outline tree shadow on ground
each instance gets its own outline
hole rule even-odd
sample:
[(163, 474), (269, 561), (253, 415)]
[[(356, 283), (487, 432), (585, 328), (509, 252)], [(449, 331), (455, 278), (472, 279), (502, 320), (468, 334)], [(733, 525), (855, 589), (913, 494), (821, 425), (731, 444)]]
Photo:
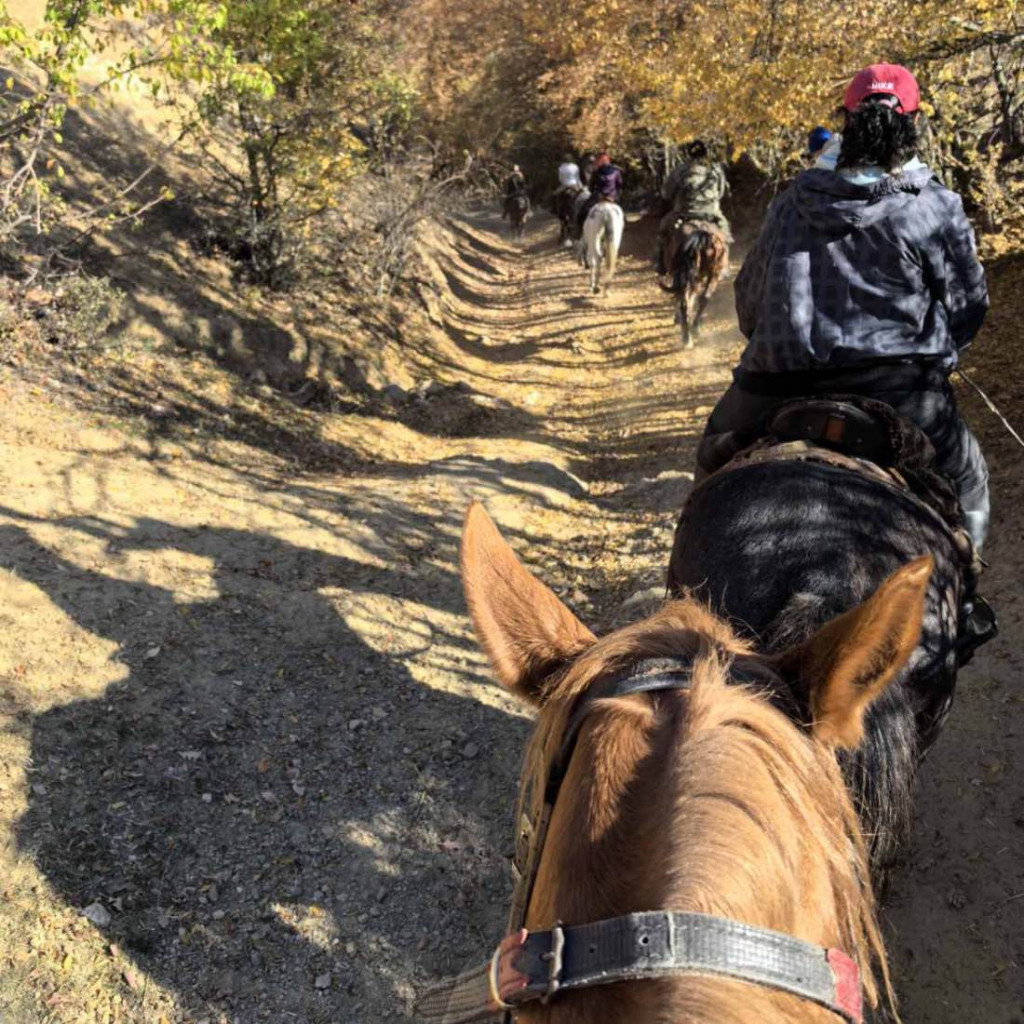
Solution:
[(106, 934), (193, 1013), (229, 1011), (237, 1022), (371, 1020), (399, 1011), (408, 994), (398, 983), (416, 958), (435, 968), (459, 966), (496, 937), (506, 886), (502, 862), (524, 723), (476, 700), (437, 690), (414, 677), (404, 662), (413, 659), (469, 683), (480, 682), (469, 642), (414, 614), (416, 602), (457, 612), (457, 581), (442, 569), (410, 577), (245, 530), (189, 528), (143, 519), (128, 529), (95, 517), (61, 520), (60, 527), (105, 545), (107, 566), (143, 552), (184, 556), (209, 564), (213, 593), (199, 596), (82, 567), (33, 539), (30, 519), (0, 527), (2, 565), (44, 591), (82, 630), (113, 644), (124, 676), (98, 697), (56, 707), (31, 721), (31, 800), (16, 835), (65, 902), (80, 907), (99, 901), (114, 913)]

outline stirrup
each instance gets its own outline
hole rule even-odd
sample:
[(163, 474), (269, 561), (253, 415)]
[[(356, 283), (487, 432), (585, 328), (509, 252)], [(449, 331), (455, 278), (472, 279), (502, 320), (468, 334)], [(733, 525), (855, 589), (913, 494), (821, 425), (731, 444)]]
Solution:
[(958, 667), (963, 667), (972, 661), (977, 649), (997, 636), (999, 631), (997, 618), (994, 610), (988, 601), (976, 594), (971, 601), (965, 605), (963, 618), (957, 639), (957, 657)]

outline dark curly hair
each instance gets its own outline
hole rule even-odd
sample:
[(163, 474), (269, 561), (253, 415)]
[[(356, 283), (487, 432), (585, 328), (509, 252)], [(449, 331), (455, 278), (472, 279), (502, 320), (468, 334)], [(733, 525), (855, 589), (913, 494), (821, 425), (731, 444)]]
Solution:
[(897, 169), (917, 154), (919, 139), (918, 115), (900, 113), (889, 105), (890, 97), (872, 95), (852, 112), (847, 112), (841, 147), (837, 162), (837, 168), (851, 168), (865, 166), (881, 166), (890, 172)]

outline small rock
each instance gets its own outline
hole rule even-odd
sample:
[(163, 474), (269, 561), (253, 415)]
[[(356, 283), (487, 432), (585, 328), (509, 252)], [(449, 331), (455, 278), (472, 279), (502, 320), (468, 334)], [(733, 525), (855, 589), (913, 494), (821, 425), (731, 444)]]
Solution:
[(351, 731), (356, 731), (365, 724), (365, 721), (361, 719), (351, 719), (348, 723), (348, 729)]
[(236, 971), (229, 969), (225, 969), (219, 973), (216, 980), (215, 987), (216, 993), (220, 996), (229, 996), (235, 993), (237, 986), (237, 980)]
[(112, 920), (111, 914), (99, 901), (95, 901), (81, 911), (81, 915), (98, 927), (103, 928), (109, 926)]
[(387, 712), (382, 706), (374, 706), (371, 710), (371, 715), (374, 719), (379, 721), (387, 718)]
[(151, 660), (157, 657), (161, 652), (162, 647), (158, 646), (153, 646), (146, 651), (145, 656), (145, 660)]
[(463, 746), (462, 755), (467, 759), (473, 759), (478, 755), (479, 749), (477, 745), (471, 742)]
[(408, 393), (401, 387), (395, 384), (391, 384), (384, 388), (381, 394), (382, 399), (393, 406), (402, 404), (406, 402), (408, 398)]
[(331, 977), (330, 973), (324, 973), (316, 977), (314, 981), (314, 987), (319, 990), (324, 990), (329, 988), (331, 983)]
[(207, 792), (203, 793), (201, 798), (204, 803), (212, 803), (213, 797), (211, 793)]

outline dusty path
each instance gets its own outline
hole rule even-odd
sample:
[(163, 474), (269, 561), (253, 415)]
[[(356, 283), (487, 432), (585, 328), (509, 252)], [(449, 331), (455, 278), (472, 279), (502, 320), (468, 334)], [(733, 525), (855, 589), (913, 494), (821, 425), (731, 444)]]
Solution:
[[(325, 417), (318, 439), (329, 473), (302, 473), (259, 396), (218, 404), (225, 381), (208, 367), (190, 399), (223, 421), (222, 439), (184, 440), (84, 409), (56, 383), (2, 377), (0, 553), (0, 843), (0, 1020), (374, 1022), (406, 1014), (414, 980), (475, 960), (497, 937), (504, 915), (510, 806), (527, 719), (490, 681), (466, 625), (455, 565), (461, 512), (478, 496), (524, 556), (588, 622), (607, 623), (626, 596), (660, 582), (676, 512), (688, 490), (693, 443), (738, 351), (728, 286), (714, 302), (706, 342), (692, 353), (679, 352), (669, 310), (642, 258), (650, 242), (642, 227), (631, 226), (619, 280), (609, 299), (586, 297), (582, 272), (552, 246), (552, 222), (536, 221), (522, 247), (509, 246), (493, 216), (465, 219), (432, 246), (423, 292), (434, 326), (407, 350), (422, 376), (454, 386), (431, 399)], [(1009, 641), (1020, 630), (1013, 562), (992, 575), (1009, 634), (963, 677), (962, 700), (927, 769), (917, 845), (898, 887), (891, 922), (906, 1020), (1013, 1022), (1022, 1018), (1022, 788), (1013, 771), (1020, 758), (1018, 659)], [(110, 918), (94, 927), (75, 912), (98, 901)]]

